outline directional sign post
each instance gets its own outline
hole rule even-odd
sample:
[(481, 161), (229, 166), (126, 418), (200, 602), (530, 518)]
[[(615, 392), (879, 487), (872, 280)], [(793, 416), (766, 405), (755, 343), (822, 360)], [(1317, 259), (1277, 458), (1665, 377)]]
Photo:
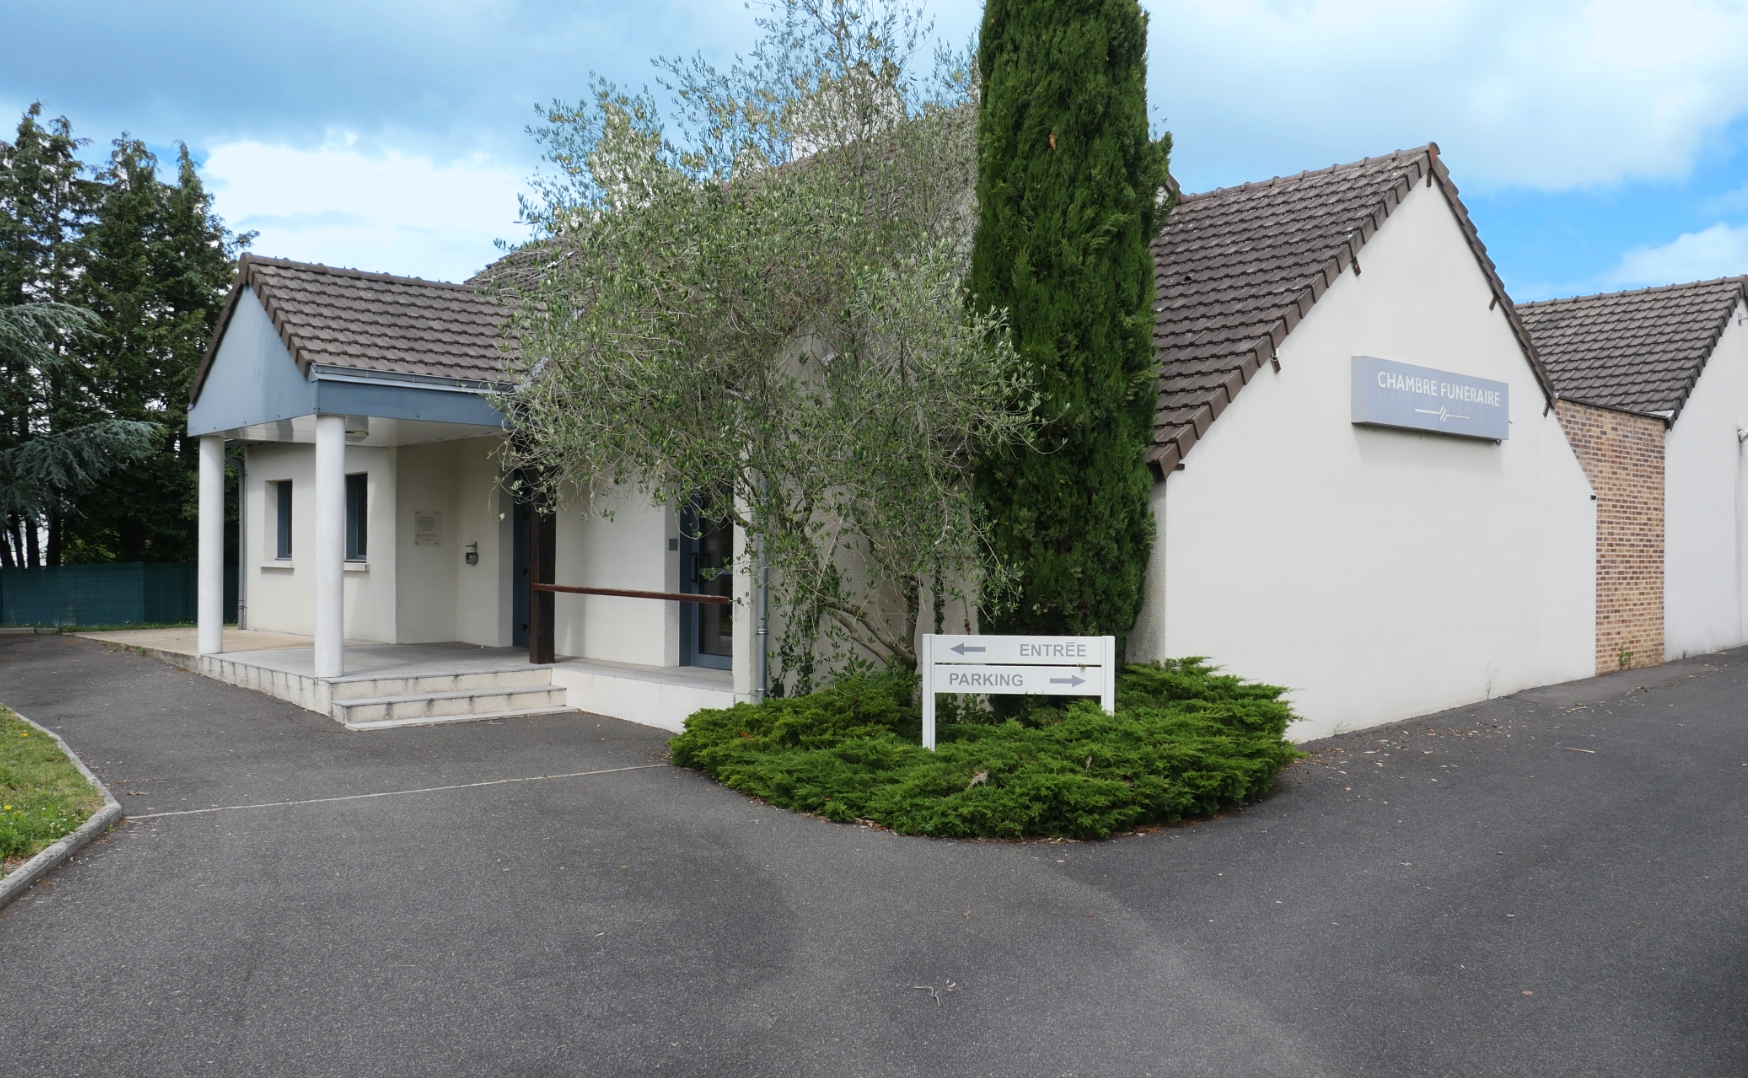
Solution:
[(1106, 713), (1114, 714), (1116, 662), (1114, 636), (1088, 637), (925, 635), (922, 639), (922, 660), (923, 746), (932, 750), (936, 747), (936, 693), (1098, 696)]

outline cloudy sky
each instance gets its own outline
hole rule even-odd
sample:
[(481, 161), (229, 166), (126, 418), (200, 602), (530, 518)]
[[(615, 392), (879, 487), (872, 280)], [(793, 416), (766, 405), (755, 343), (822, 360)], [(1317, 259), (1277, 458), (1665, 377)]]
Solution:
[[(1526, 299), (1748, 273), (1748, 0), (1417, 0), (1145, 0), (1151, 14), (1149, 94), (1155, 118), (1176, 134), (1174, 171), (1188, 190), (1240, 183), (1437, 141), (1515, 297)], [(34, 99), (93, 140), (92, 157), (124, 130), (166, 153), (187, 141), (232, 228), (258, 231), (260, 253), (443, 279), (465, 278), (495, 256), (494, 239), (522, 240), (515, 199), (539, 161), (526, 129), (537, 101), (579, 96), (594, 71), (634, 86), (651, 80), (650, 56), (699, 52), (722, 63), (752, 43), (752, 15), (739, 0), (311, 0), (275, 5), (195, 0), (0, 0), (0, 19), (13, 43), (0, 70), (0, 120), (8, 124)], [(978, 2), (935, 0), (929, 7), (944, 38), (966, 41), (980, 17)]]

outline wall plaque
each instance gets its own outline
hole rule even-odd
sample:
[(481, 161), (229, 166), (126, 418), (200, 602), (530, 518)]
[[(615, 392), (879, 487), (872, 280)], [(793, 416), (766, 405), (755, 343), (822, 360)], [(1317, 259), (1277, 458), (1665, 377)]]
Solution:
[(414, 511), (414, 546), (440, 546), (440, 517), (438, 513)]
[(1507, 383), (1367, 356), (1353, 356), (1352, 361), (1352, 422), (1356, 424), (1421, 430), (1503, 442), (1509, 436), (1509, 387)]

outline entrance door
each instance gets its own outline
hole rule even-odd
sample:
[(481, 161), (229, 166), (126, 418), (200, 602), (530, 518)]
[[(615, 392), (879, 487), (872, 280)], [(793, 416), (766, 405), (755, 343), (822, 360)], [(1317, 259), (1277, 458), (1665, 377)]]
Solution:
[(512, 579), (513, 601), (512, 605), (513, 647), (527, 647), (529, 643), (531, 608), (530, 544), (531, 504), (528, 500), (514, 502), (512, 512)]
[[(702, 520), (696, 512), (686, 512), (681, 519), (681, 588), (682, 592), (729, 597), (733, 595), (732, 553), (733, 530), (728, 522)], [(681, 664), (726, 669), (732, 668), (733, 604), (681, 603)]]

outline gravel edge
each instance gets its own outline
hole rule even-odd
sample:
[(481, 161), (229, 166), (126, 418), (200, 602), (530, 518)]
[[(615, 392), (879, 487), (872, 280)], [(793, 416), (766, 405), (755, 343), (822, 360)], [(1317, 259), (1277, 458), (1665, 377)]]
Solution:
[(65, 861), (95, 838), (104, 833), (123, 818), (123, 808), (107, 788), (58, 734), (14, 711), (14, 715), (54, 740), (79, 771), (104, 796), (105, 804), (77, 829), (43, 850), (17, 869), (0, 879), (0, 909), (4, 907), (38, 879)]

